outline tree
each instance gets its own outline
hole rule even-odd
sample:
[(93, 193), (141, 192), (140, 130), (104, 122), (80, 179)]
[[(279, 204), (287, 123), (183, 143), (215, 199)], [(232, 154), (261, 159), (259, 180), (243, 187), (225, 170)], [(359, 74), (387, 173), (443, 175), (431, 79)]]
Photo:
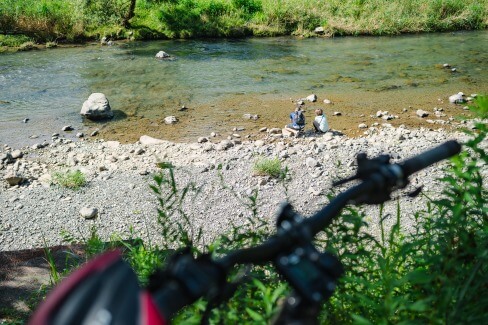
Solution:
[(130, 0), (130, 3), (128, 11), (126, 15), (123, 20), (123, 23), (124, 27), (130, 27), (130, 23), (129, 20), (134, 17), (135, 13), (136, 0)]

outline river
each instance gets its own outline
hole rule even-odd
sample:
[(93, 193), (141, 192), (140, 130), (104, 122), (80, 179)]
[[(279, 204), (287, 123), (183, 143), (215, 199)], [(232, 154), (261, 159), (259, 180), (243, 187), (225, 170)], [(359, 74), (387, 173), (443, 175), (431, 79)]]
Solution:
[[(331, 126), (345, 130), (353, 128), (352, 124), (366, 120), (379, 109), (388, 109), (397, 114), (404, 108), (415, 109), (431, 109), (439, 104), (448, 107), (447, 97), (458, 92), (486, 94), (488, 89), (488, 31), (477, 31), (381, 37), (352, 37), (299, 39), (290, 37), (225, 40), (168, 40), (145, 42), (117, 42), (112, 46), (90, 45), (78, 47), (51, 49), (0, 55), (0, 144), (8, 144), (14, 147), (49, 139), (52, 133), (61, 133), (62, 126), (71, 125), (77, 130), (67, 136), (74, 137), (75, 132), (100, 128), (103, 136), (131, 142), (143, 133), (176, 141), (195, 141), (197, 136), (208, 136), (212, 130), (226, 135), (238, 126), (253, 132), (262, 127), (282, 127), (287, 121), (287, 114), (295, 107), (291, 101), (315, 93), (320, 99), (313, 105), (325, 108), (328, 117), (335, 111), (342, 111), (342, 122), (331, 117)], [(85, 122), (79, 114), (82, 104), (92, 92), (102, 92), (107, 96), (115, 113), (115, 119), (102, 123)], [(154, 55), (162, 49), (176, 60), (157, 60)], [(174, 114), (181, 121), (175, 125), (165, 125), (163, 118)], [(257, 114), (261, 117), (256, 121), (244, 120), (244, 113)], [(441, 67), (445, 63), (449, 63), (456, 72)], [(331, 99), (334, 105), (323, 105), (323, 99)], [(178, 110), (183, 105), (189, 109), (183, 111)]]

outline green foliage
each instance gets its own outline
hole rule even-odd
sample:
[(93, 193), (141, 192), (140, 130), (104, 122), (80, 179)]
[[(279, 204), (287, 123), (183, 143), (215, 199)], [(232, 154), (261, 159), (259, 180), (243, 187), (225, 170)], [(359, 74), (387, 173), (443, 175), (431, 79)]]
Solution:
[(183, 0), (179, 0), (165, 3), (160, 7), (158, 17), (165, 30), (164, 32), (168, 37), (173, 38), (212, 37), (229, 37), (242, 36), (246, 34), (247, 30), (245, 26), (245, 16), (250, 14), (244, 5), (239, 8), (240, 12), (236, 12), (228, 1), (222, 0), (201, 0), (197, 1)]
[(235, 8), (243, 10), (246, 14), (252, 15), (258, 12), (262, 12), (262, 4), (260, 0), (232, 0), (232, 4)]
[(52, 176), (54, 182), (63, 187), (74, 189), (78, 189), (86, 184), (86, 179), (84, 174), (79, 170), (67, 170), (63, 172), (54, 172)]
[(452, 165), (442, 180), (444, 189), (441, 198), (429, 199), (426, 209), (416, 213), (413, 232), (403, 233), (401, 211), (398, 204), (395, 222), (389, 230), (385, 228), (384, 221), (390, 216), (384, 216), (380, 211), (379, 222), (380, 235), (379, 240), (368, 235), (368, 225), (363, 222), (365, 218), (354, 209), (350, 209), (327, 230), (325, 243), (328, 249), (337, 253), (346, 268), (346, 276), (341, 280), (336, 293), (324, 310), (324, 322), (335, 323), (353, 322), (362, 324), (413, 323), (484, 323), (488, 320), (486, 291), (488, 287), (488, 215), (487, 192), (481, 172), (488, 162), (488, 155), (480, 145), (486, 140), (487, 128), (483, 120), (487, 118), (488, 101), (482, 96), (472, 108), (478, 119), (476, 132), (471, 133), (472, 138), (465, 144), (466, 148), (459, 156), (452, 159)]
[(135, 15), (127, 22), (131, 0), (0, 0), (0, 31), (4, 34), (24, 34), (38, 42), (62, 40), (74, 41), (85, 38), (100, 38), (104, 36), (115, 38), (128, 38), (129, 25), (135, 39), (143, 39), (214, 37), (240, 37), (249, 35), (262, 36), (291, 35), (309, 36), (314, 35), (314, 28), (321, 26), (325, 28), (326, 35), (389, 35), (403, 33), (474, 29), (483, 29), (487, 27), (488, 7), (486, 0), (427, 0), (392, 1), (386, 0), (341, 0), (319, 1), (294, 0), (136, 0)]
[(21, 33), (33, 38), (37, 41), (49, 39), (66, 38), (73, 40), (76, 36), (83, 32), (81, 24), (83, 19), (79, 9), (82, 5), (83, 0), (68, 1), (64, 0), (0, 0), (0, 26), (4, 34), (17, 33)]
[(30, 42), (32, 42), (32, 39), (24, 35), (1, 35), (0, 33), (0, 46), (14, 47), (18, 47), (25, 43)]
[(82, 244), (85, 254), (86, 261), (87, 260), (106, 251), (118, 248), (123, 250), (124, 259), (129, 262), (137, 276), (141, 285), (146, 285), (148, 281), (149, 275), (153, 273), (163, 263), (170, 251), (166, 250), (160, 250), (157, 246), (153, 246), (146, 244), (138, 237), (134, 238), (134, 234), (132, 229), (130, 230), (131, 234), (130, 238), (126, 239), (122, 239), (119, 235), (113, 234), (109, 240), (103, 240), (99, 234), (95, 226), (91, 226), (89, 230), (89, 237), (78, 238), (70, 233), (64, 232), (60, 233), (64, 241), (72, 244)]
[(56, 285), (60, 280), (60, 275), (56, 265), (55, 261), (51, 252), (46, 246), (44, 250), (46, 256), (46, 260), (49, 266), (50, 272), (50, 279), (51, 285)]
[(127, 14), (129, 6), (129, 0), (86, 0), (85, 3), (84, 14), (87, 19), (87, 23), (91, 26), (97, 26), (120, 25)]
[(281, 283), (276, 286), (265, 284), (256, 278), (252, 280), (252, 285), (258, 289), (254, 293), (254, 300), (262, 302), (258, 304), (254, 303), (247, 305), (245, 309), (247, 313), (254, 322), (259, 322), (268, 324), (276, 314), (278, 311), (278, 300), (283, 297), (287, 290), (287, 286), (283, 283)]
[(281, 164), (280, 160), (277, 158), (273, 158), (259, 157), (255, 162), (253, 167), (253, 171), (255, 175), (265, 176), (269, 176), (277, 178), (281, 178), (285, 176), (284, 175)]

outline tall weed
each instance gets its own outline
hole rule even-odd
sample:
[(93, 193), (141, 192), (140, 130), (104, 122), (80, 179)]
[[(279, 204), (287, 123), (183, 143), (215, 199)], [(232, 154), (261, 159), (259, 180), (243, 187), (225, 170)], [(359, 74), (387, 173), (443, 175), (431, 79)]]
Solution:
[(161, 233), (163, 240), (162, 244), (164, 249), (170, 249), (184, 247), (192, 247), (195, 251), (199, 251), (197, 247), (201, 246), (200, 240), (202, 236), (202, 228), (195, 228), (188, 213), (184, 207), (185, 199), (192, 200), (199, 194), (201, 189), (192, 182), (180, 188), (176, 181), (174, 167), (169, 163), (160, 163), (161, 172), (153, 178), (156, 184), (150, 186), (153, 191), (156, 195), (160, 205), (158, 209), (158, 222), (161, 227)]

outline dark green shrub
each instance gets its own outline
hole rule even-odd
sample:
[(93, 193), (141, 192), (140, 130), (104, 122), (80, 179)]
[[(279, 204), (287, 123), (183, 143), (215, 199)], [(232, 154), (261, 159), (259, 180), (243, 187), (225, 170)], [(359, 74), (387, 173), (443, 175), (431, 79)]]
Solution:
[(260, 0), (232, 0), (232, 3), (234, 7), (242, 10), (247, 14), (252, 15), (258, 12), (262, 12), (262, 4)]

